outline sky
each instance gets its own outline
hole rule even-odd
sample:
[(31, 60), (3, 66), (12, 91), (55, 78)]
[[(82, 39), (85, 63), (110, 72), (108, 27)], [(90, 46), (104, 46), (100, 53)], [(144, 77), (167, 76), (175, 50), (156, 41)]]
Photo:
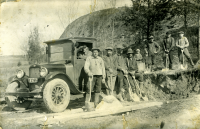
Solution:
[[(58, 39), (65, 29), (68, 24), (72, 22), (79, 17), (90, 13), (90, 5), (93, 5), (95, 0), (17, 0), (20, 2), (5, 2), (1, 4), (0, 23), (1, 21), (0, 28), (0, 55), (22, 55), (26, 52), (21, 48), (26, 48), (28, 42), (28, 38), (30, 34), (34, 27), (38, 27), (41, 44), (45, 41), (49, 40)], [(116, 7), (127, 6), (131, 6), (131, 0), (117, 0)], [(100, 5), (98, 6), (97, 10), (109, 8), (109, 4), (108, 7), (101, 3), (108, 0), (96, 0), (96, 4)]]

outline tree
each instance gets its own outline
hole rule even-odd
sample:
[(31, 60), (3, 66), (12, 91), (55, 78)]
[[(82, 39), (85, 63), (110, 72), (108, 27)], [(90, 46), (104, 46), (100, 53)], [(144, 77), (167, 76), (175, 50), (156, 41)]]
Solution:
[(44, 49), (45, 48), (41, 47), (39, 36), (38, 29), (38, 27), (35, 27), (31, 32), (28, 38), (28, 48), (27, 52), (28, 56), (28, 60), (30, 64), (38, 63), (42, 62), (43, 56)]

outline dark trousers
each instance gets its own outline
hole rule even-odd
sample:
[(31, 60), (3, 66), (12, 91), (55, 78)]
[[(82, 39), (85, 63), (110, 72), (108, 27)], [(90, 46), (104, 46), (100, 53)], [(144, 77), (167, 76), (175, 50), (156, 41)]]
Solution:
[(148, 66), (156, 64), (155, 63), (155, 54), (152, 54), (146, 57), (145, 58), (145, 64)]
[(121, 71), (117, 71), (117, 88), (119, 89), (119, 93), (122, 89), (124, 84), (123, 79), (124, 79), (124, 75), (122, 71), (120, 70)]
[[(100, 93), (101, 91), (102, 79), (102, 75), (94, 75), (93, 78), (91, 87), (91, 91), (95, 90), (93, 91), (96, 93)], [(88, 81), (87, 88), (87, 92), (89, 95), (90, 91), (90, 81)]]
[[(134, 93), (136, 89), (134, 81), (131, 75), (129, 74), (128, 76), (128, 80), (127, 80), (126, 76), (125, 78), (124, 76), (124, 88), (127, 92), (128, 90), (129, 84), (130, 83), (130, 84), (132, 88), (132, 89)], [(135, 73), (135, 80), (136, 78), (139, 82), (143, 82), (143, 75), (140, 73)], [(129, 79), (129, 82), (128, 84), (128, 82)], [(139, 84), (138, 83), (138, 85), (139, 85)]]
[(172, 64), (173, 56), (173, 51), (170, 51), (168, 54), (168, 59), (170, 60), (167, 60), (167, 66), (166, 64), (166, 60), (167, 56), (165, 52), (163, 56), (164, 66), (168, 68), (172, 68)]
[[(79, 79), (79, 90), (82, 91), (86, 91), (86, 87), (88, 82), (88, 76), (85, 72), (83, 67), (81, 70), (81, 71)], [(84, 84), (83, 82), (84, 80)]]

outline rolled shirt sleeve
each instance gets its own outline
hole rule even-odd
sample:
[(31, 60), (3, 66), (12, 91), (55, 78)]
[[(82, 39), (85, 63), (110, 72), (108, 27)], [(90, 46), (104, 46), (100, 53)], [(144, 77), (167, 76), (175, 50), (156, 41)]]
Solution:
[(189, 45), (188, 39), (185, 37), (184, 38), (185, 42), (185, 46), (183, 47), (188, 47)]
[(90, 68), (89, 70), (90, 64), (90, 57), (87, 57), (85, 62), (84, 69), (87, 74), (91, 73), (90, 72)]

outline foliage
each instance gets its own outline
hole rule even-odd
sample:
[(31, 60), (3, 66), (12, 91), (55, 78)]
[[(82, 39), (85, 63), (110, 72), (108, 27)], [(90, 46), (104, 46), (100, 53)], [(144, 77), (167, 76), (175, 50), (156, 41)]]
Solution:
[(41, 47), (40, 42), (39, 36), (38, 29), (36, 26), (30, 34), (28, 38), (29, 38), (28, 43), (28, 51), (27, 49), (28, 56), (28, 60), (30, 64), (39, 63), (43, 62), (42, 61), (41, 59), (45, 57), (43, 57), (43, 52), (45, 51), (43, 47)]

